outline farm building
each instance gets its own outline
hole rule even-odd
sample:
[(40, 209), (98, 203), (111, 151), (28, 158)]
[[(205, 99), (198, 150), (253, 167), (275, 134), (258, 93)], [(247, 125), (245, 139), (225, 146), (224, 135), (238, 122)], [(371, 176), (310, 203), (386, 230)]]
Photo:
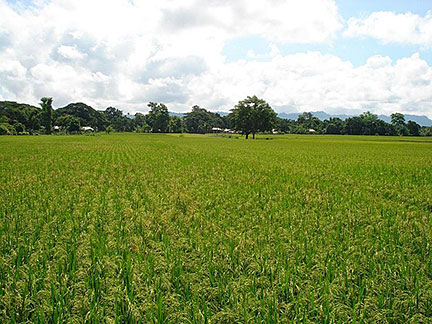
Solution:
[(82, 131), (87, 132), (94, 132), (95, 130), (93, 128), (88, 126), (85, 126), (81, 128)]

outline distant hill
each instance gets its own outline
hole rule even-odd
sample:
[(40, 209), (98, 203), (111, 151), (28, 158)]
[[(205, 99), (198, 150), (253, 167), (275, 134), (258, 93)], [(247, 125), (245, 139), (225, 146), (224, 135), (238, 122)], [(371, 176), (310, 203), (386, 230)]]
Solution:
[[(406, 121), (410, 121), (410, 120), (418, 123), (419, 125), (424, 126), (432, 126), (432, 120), (430, 119), (426, 116), (422, 115), (423, 116), (417, 115), (404, 114), (405, 118)], [(390, 116), (382, 115), (378, 115), (378, 119), (379, 118), (389, 123), (391, 122), (391, 118)]]
[(23, 124), (27, 128), (31, 129), (38, 128), (37, 123), (38, 125), (37, 117), (41, 110), (41, 108), (26, 104), (9, 101), (0, 101), (0, 117), (2, 117), (12, 124), (16, 122)]
[[(404, 114), (406, 122), (410, 120), (416, 122), (422, 126), (432, 126), (432, 120), (426, 116), (412, 115), (408, 114)], [(350, 117), (356, 116), (358, 115), (338, 114), (329, 114), (325, 112), (321, 111), (317, 111), (315, 112), (311, 112), (313, 116), (314, 116), (322, 120), (328, 119), (332, 117), (337, 118), (344, 120)], [(294, 113), (283, 113), (278, 114), (279, 118), (296, 120), (298, 116), (302, 112)], [(388, 123), (391, 123), (391, 117), (384, 115), (378, 115), (378, 118)]]
[(54, 113), (54, 117), (56, 118), (62, 115), (71, 115), (76, 117), (80, 119), (81, 126), (90, 126), (94, 128), (100, 129), (104, 129), (105, 124), (106, 122), (105, 117), (102, 111), (96, 110), (90, 106), (89, 106), (84, 103), (79, 102), (77, 103), (71, 103), (64, 107), (56, 109)]
[(27, 109), (34, 110), (32, 109), (40, 110), (40, 107), (36, 107), (28, 104), (14, 102), (12, 101), (0, 101), (0, 109), (4, 109), (8, 108), (9, 109), (13, 108), (18, 109)]

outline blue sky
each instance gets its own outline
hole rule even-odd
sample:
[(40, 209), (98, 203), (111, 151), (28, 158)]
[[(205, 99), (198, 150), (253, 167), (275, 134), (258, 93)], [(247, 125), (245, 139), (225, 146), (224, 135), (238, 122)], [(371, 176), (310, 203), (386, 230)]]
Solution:
[[(372, 38), (348, 39), (341, 37), (341, 31), (338, 36), (337, 40), (327, 44), (289, 44), (280, 46), (281, 53), (285, 55), (299, 52), (312, 51), (319, 51), (323, 53), (335, 55), (352, 62), (356, 67), (365, 64), (368, 58), (375, 55), (379, 55), (388, 56), (395, 60), (412, 55), (418, 52), (425, 61), (432, 65), (432, 47), (427, 47), (417, 46), (409, 44), (383, 44), (383, 42)], [(429, 0), (381, 0), (377, 1), (369, 0), (336, 0), (340, 14), (346, 22), (350, 17), (366, 17), (374, 12), (383, 11), (388, 11), (401, 14), (409, 12), (422, 16), (426, 15), (428, 11), (432, 10), (432, 2)], [(245, 59), (249, 50), (253, 50), (256, 54), (263, 54), (269, 51), (269, 42), (262, 38), (256, 37), (246, 37), (232, 40), (225, 45), (223, 53), (229, 61), (234, 61), (240, 59)]]
[[(379, 54), (392, 57), (393, 59), (397, 59), (410, 56), (418, 51), (422, 58), (426, 60), (431, 64), (432, 62), (432, 51), (430, 47), (424, 47), (414, 46), (407, 44), (384, 44), (380, 41), (364, 38), (366, 39), (344, 40), (334, 53), (342, 57), (350, 60), (357, 65), (365, 63), (368, 57)], [(409, 12), (422, 16), (426, 15), (428, 11), (432, 10), (432, 2), (429, 0), (378, 0), (374, 1), (368, 0), (338, 0), (337, 2), (341, 15), (347, 20), (351, 17), (364, 17), (369, 15), (374, 12), (383, 11), (388, 11), (401, 14)]]
[(196, 104), (214, 111), (227, 111), (247, 95), (257, 95), (265, 99), (278, 111), (294, 112), (322, 110), (331, 113), (358, 113), (367, 110), (380, 114), (389, 114), (396, 111), (432, 116), (432, 2), (423, 0), (362, 0), (306, 0), (296, 1), (262, 0), (248, 1), (150, 0), (144, 1), (122, 0), (115, 1), (57, 0), (18, 1), (0, 0), (0, 100), (13, 100), (35, 104), (44, 96), (52, 96), (57, 107), (76, 101), (86, 102), (98, 109), (115, 106), (127, 112), (146, 111), (148, 101), (163, 101), (172, 111), (185, 112)]
[(354, 16), (366, 16), (372, 12), (381, 11), (390, 11), (398, 13), (412, 12), (423, 16), (432, 8), (431, 4), (429, 0), (375, 0), (377, 1), (369, 0), (338, 0), (337, 3), (338, 7), (341, 14), (344, 18), (348, 18)]
[[(415, 45), (407, 44), (384, 44), (380, 41), (375, 39), (366, 38), (362, 39), (345, 39), (337, 41), (330, 44), (284, 44), (279, 46), (282, 55), (287, 55), (300, 52), (315, 51), (319, 51), (322, 53), (335, 55), (345, 60), (352, 62), (354, 66), (364, 65), (369, 57), (376, 55), (388, 56), (395, 60), (412, 55), (416, 53), (420, 54), (421, 58), (432, 64), (432, 52), (431, 48), (423, 48)], [(269, 52), (271, 42), (259, 37), (246, 37), (232, 40), (226, 43), (223, 53), (230, 62), (242, 59), (248, 59), (248, 51), (254, 51), (254, 53), (262, 55)], [(260, 58), (260, 60), (268, 60), (271, 58)]]

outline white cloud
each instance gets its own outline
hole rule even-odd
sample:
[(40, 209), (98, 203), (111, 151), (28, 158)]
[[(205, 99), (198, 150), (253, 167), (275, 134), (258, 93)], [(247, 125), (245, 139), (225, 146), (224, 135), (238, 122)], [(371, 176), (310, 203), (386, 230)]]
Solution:
[(270, 1), (262, 0), (248, 2), (243, 4), (242, 10), (245, 13), (239, 14), (233, 22), (234, 25), (239, 24), (242, 34), (247, 33), (259, 35), (269, 40), (284, 43), (308, 43), (312, 42), (321, 43), (335, 38), (336, 34), (342, 27), (341, 19), (339, 16), (337, 7), (334, 1), (320, 1), (310, 0), (294, 1), (274, 0)]
[[(192, 79), (188, 85), (189, 89), (194, 92), (194, 98), (199, 98), (199, 103), (211, 108), (228, 110), (239, 100), (249, 95), (255, 94), (264, 98), (274, 106), (289, 106), (294, 107), (299, 111), (324, 110), (335, 113), (349, 110), (360, 112), (368, 110), (378, 113), (389, 114), (398, 111), (406, 113), (426, 114), (432, 117), (432, 68), (416, 54), (410, 57), (393, 62), (389, 57), (377, 56), (371, 57), (363, 66), (355, 67), (350, 63), (332, 55), (324, 55), (318, 52), (310, 52), (284, 56), (279, 56), (268, 62), (241, 61), (229, 64)], [(216, 98), (224, 99), (225, 104), (220, 107), (212, 107), (212, 101)]]
[(365, 18), (350, 18), (348, 22), (348, 26), (344, 34), (347, 37), (370, 37), (378, 39), (385, 43), (396, 43), (422, 45), (428, 47), (432, 47), (432, 11), (430, 11), (423, 17), (409, 12), (401, 14), (397, 14), (393, 12), (375, 12)]
[[(35, 8), (12, 9), (4, 0), (0, 0), (0, 90), (3, 98), (36, 104), (42, 96), (53, 96), (56, 107), (81, 100), (99, 109), (114, 105), (126, 112), (146, 111), (148, 101), (165, 102), (174, 111), (187, 111), (194, 103), (213, 110), (229, 110), (234, 104), (248, 95), (259, 95), (275, 106), (291, 106), (300, 111), (323, 109), (335, 112), (346, 109), (361, 110), (367, 109), (377, 112), (426, 112), (431, 115), (432, 76), (431, 67), (417, 55), (394, 62), (388, 57), (377, 56), (369, 59), (365, 65), (357, 68), (335, 56), (312, 52), (283, 56), (279, 48), (281, 43), (314, 43), (331, 42), (342, 26), (335, 2), (331, 0), (284, 1), (280, 0), (234, 1), (222, 0), (196, 1), (152, 0), (144, 1), (60, 0), (40, 4)], [(222, 51), (227, 41), (246, 36), (258, 36), (270, 42), (270, 51), (262, 56), (250, 51), (250, 59), (227, 63)]]
[(77, 48), (73, 46), (69, 46), (61, 45), (62, 46), (58, 47), (57, 52), (64, 57), (68, 59), (81, 59), (85, 57), (87, 55), (85, 54), (80, 52)]
[[(163, 89), (167, 89), (167, 100), (184, 99), (179, 85), (188, 84), (192, 78), (205, 72), (209, 66), (223, 67), (225, 59), (221, 53), (225, 43), (230, 39), (253, 35), (280, 42), (318, 43), (331, 41), (342, 27), (340, 18), (334, 0), (307, 0), (300, 2), (273, 0), (269, 1), (259, 0), (251, 2), (244, 0), (231, 1), (221, 0), (202, 1), (192, 0), (184, 1), (164, 0), (132, 1), (74, 0), (42, 1), (31, 7), (12, 5), (4, 0), (0, 0), (0, 60), (9, 70), (1, 70), (2, 91), (22, 101), (37, 102), (42, 94), (55, 97), (57, 104), (64, 105), (70, 100), (77, 100), (124, 105), (135, 103), (141, 98), (147, 100), (151, 93), (162, 99)], [(20, 76), (12, 81), (11, 69)], [(134, 93), (135, 88), (148, 94)], [(107, 78), (93, 78), (101, 74)]]
[(333, 0), (309, 0), (295, 1), (273, 0), (256, 0), (252, 1), (240, 0), (232, 1), (220, 0), (205, 1), (191, 1), (187, 4), (183, 1), (181, 6), (169, 6), (163, 7), (161, 20), (165, 29), (177, 33), (184, 31), (189, 32), (198, 27), (211, 34), (215, 39), (219, 36), (230, 37), (249, 35), (261, 36), (269, 40), (285, 43), (322, 43), (333, 39), (342, 27), (342, 19), (339, 15), (337, 6)]
[(8, 77), (17, 79), (25, 77), (26, 71), (26, 69), (19, 61), (15, 60), (8, 60), (10, 61), (5, 62), (7, 61), (0, 62), (0, 71), (4, 76), (8, 76)]

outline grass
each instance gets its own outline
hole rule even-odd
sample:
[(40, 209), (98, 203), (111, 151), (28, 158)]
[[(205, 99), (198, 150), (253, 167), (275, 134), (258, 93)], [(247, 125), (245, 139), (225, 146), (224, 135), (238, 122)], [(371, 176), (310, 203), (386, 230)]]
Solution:
[(271, 141), (256, 141), (193, 135), (112, 134), (91, 137), (73, 136), (0, 137), (0, 322), (89, 323), (111, 322), (118, 323), (275, 323), (279, 322), (360, 323), (364, 322), (407, 323), (432, 322), (432, 143), (426, 139), (355, 136), (273, 136)]

